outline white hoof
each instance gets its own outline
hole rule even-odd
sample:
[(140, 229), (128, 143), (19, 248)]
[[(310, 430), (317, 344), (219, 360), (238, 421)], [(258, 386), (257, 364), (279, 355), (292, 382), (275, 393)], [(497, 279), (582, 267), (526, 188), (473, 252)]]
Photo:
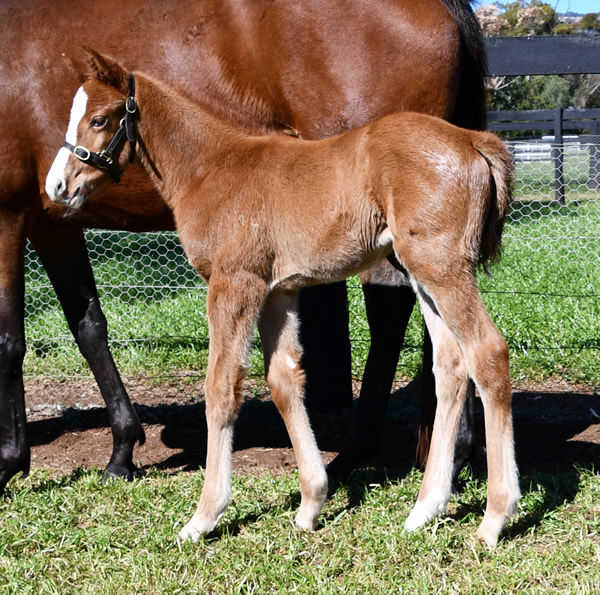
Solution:
[(177, 539), (178, 543), (191, 542), (196, 543), (213, 530), (216, 523), (208, 523), (199, 519), (195, 516), (179, 531)]
[(486, 513), (476, 533), (477, 536), (488, 548), (493, 549), (497, 544), (501, 532), (508, 521), (508, 517), (501, 515), (494, 515), (487, 512)]
[(314, 531), (317, 526), (318, 513), (316, 516), (313, 514), (307, 514), (300, 512), (295, 516), (295, 525), (298, 529), (306, 531)]
[(438, 492), (432, 492), (423, 501), (417, 501), (411, 512), (404, 523), (404, 527), (406, 531), (412, 532), (417, 530), (436, 517), (445, 512), (447, 502), (449, 498)]
[(317, 527), (319, 517), (327, 497), (328, 485), (327, 475), (324, 468), (321, 463), (320, 468), (320, 472), (312, 482), (312, 488), (309, 492), (310, 495), (303, 495), (299, 509), (295, 519), (295, 524), (299, 529), (309, 531), (314, 531)]

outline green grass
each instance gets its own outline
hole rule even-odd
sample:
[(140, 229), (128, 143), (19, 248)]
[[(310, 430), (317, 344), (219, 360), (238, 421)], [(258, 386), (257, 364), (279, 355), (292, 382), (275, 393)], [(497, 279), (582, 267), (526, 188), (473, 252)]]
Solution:
[(600, 370), (599, 360), (600, 338), (600, 252), (598, 245), (600, 230), (600, 202), (583, 200), (562, 206), (544, 201), (517, 201), (506, 229), (502, 262), (494, 269), (491, 279), (481, 275), (480, 284), (486, 305), (495, 323), (510, 345), (512, 376), (524, 379), (541, 379), (555, 375), (567, 380), (597, 384)]
[(298, 592), (309, 593), (360, 592), (594, 592), (600, 583), (600, 477), (591, 470), (576, 469), (564, 475), (538, 475), (522, 479), (523, 496), (518, 515), (495, 550), (490, 552), (473, 538), (485, 502), (485, 483), (464, 474), (464, 492), (450, 503), (448, 514), (416, 534), (406, 534), (401, 527), (416, 496), (421, 474), (415, 470), (401, 480), (387, 481), (366, 472), (356, 473), (348, 487), (340, 487), (325, 505), (318, 532), (302, 533), (291, 526), (298, 503), (298, 477), (292, 471), (278, 478), (268, 475), (233, 477), (233, 501), (213, 536), (198, 544), (175, 545), (175, 534), (192, 513), (201, 490), (203, 472), (170, 474), (155, 471), (133, 483), (112, 482), (102, 486), (99, 471), (79, 470), (58, 480), (36, 469), (28, 480), (10, 482), (7, 499), (0, 504), (0, 583), (3, 593), (240, 592)]
[[(552, 200), (554, 196), (554, 165), (552, 161), (522, 161), (516, 163), (515, 182), (514, 192), (517, 197), (523, 197)], [(586, 192), (589, 172), (589, 157), (580, 155), (569, 155), (567, 152), (564, 156), (563, 172), (564, 182), (564, 191), (567, 196), (575, 196), (579, 198), (593, 198), (593, 193)]]

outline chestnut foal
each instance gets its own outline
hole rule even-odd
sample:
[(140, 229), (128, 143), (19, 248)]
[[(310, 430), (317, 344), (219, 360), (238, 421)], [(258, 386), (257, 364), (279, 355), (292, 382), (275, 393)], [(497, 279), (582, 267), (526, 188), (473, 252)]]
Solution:
[[(181, 242), (192, 265), (208, 283), (207, 309), (210, 327), (210, 353), (205, 385), (208, 444), (205, 483), (197, 510), (178, 538), (196, 540), (213, 529), (230, 501), (232, 436), (254, 323), (258, 322), (270, 390), (292, 440), (300, 475), (301, 501), (295, 524), (304, 529), (314, 529), (327, 493), (327, 477), (303, 404), (304, 377), (300, 365), (296, 296), (300, 287), (346, 278), (385, 258), (394, 258), (408, 275), (419, 300), (432, 341), (438, 403), (429, 458), (418, 499), (404, 526), (414, 531), (443, 511), (451, 494), (454, 443), (469, 376), (474, 379), (484, 404), (489, 478), (487, 508), (477, 536), (492, 547), (517, 504), (519, 488), (514, 454), (507, 344), (492, 323), (478, 294), (474, 268), (498, 256), (504, 218), (511, 199), (512, 162), (501, 141), (490, 133), (463, 130), (431, 116), (407, 113), (388, 116), (358, 129), (321, 141), (305, 141), (284, 136), (252, 137), (223, 122), (166, 85), (138, 72), (135, 78), (114, 61), (88, 50), (88, 70), (74, 101), (67, 141), (55, 161), (53, 177), (61, 166), (62, 185), (51, 193), (53, 200), (74, 206), (122, 173), (130, 159), (138, 159), (173, 212)], [(101, 152), (109, 145), (111, 155)]]

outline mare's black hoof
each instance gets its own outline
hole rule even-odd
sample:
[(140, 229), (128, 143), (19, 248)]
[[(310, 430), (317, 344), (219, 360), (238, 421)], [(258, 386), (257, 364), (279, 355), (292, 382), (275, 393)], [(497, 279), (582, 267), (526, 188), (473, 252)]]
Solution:
[(361, 448), (347, 446), (335, 457), (327, 467), (326, 470), (330, 483), (334, 484), (346, 481), (355, 469), (361, 465), (372, 463), (381, 457), (381, 446), (379, 442), (372, 442), (361, 440)]
[(8, 482), (20, 472), (25, 479), (29, 474), (30, 468), (30, 457), (29, 452), (24, 456), (1, 462), (0, 463), (0, 495), (2, 495)]
[(356, 466), (356, 462), (342, 453), (339, 453), (329, 464), (326, 469), (326, 471), (330, 484), (336, 484), (347, 480)]
[(135, 439), (138, 445), (141, 446), (146, 442), (146, 437), (145, 432), (141, 424), (137, 433), (136, 439)]
[(129, 468), (113, 466), (109, 466), (103, 473), (102, 480), (103, 483), (113, 480), (119, 480), (132, 481), (144, 475), (144, 473), (142, 469), (135, 467)]

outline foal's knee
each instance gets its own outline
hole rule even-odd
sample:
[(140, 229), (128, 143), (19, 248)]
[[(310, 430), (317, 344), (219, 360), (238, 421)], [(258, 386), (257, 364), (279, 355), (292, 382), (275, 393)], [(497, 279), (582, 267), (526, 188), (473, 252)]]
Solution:
[(231, 378), (229, 375), (209, 373), (205, 381), (205, 392), (206, 414), (207, 422), (212, 425), (219, 427), (230, 425), (234, 422), (243, 399), (242, 392), (242, 381), (245, 375), (245, 369), (240, 367)]

